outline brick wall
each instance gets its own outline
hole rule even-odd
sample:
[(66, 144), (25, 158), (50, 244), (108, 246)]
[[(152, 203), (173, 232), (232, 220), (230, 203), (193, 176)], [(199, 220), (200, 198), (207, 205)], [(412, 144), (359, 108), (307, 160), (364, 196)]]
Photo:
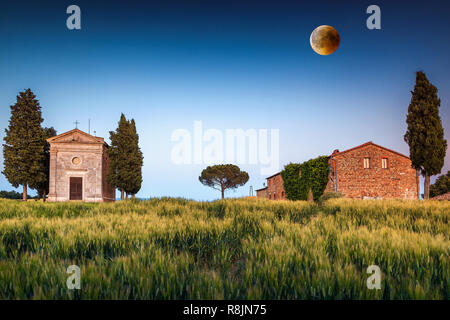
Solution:
[(256, 190), (256, 194), (257, 198), (266, 198), (268, 197), (267, 192), (267, 187), (264, 188)]
[[(411, 162), (409, 158), (393, 151), (369, 142), (358, 147), (341, 152), (335, 151), (330, 158), (330, 178), (325, 191), (335, 191), (336, 183), (338, 191), (347, 197), (354, 198), (374, 197), (383, 198), (392, 198), (413, 199), (417, 198), (416, 172), (411, 166)], [(364, 168), (364, 158), (368, 158), (369, 168)], [(387, 168), (382, 168), (382, 159), (386, 159)]]
[(272, 176), (268, 178), (267, 177), (268, 199), (273, 200), (287, 200), (285, 192), (282, 178), (281, 173)]

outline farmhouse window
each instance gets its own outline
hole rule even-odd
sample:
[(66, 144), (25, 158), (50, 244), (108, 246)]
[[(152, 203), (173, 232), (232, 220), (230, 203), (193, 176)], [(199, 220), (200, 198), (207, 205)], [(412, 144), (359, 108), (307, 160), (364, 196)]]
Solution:
[(365, 159), (364, 157), (364, 168), (366, 169), (370, 168), (370, 158), (366, 157)]
[(389, 167), (389, 163), (388, 158), (382, 158), (382, 162), (381, 165), (382, 163), (382, 168), (384, 169), (388, 169)]

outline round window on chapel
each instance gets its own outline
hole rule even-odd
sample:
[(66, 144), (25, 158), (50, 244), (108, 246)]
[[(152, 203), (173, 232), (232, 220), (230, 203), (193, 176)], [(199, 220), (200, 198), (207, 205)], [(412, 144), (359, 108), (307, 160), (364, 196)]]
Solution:
[(81, 163), (81, 159), (79, 157), (75, 157), (72, 159), (72, 163), (75, 165), (79, 165)]

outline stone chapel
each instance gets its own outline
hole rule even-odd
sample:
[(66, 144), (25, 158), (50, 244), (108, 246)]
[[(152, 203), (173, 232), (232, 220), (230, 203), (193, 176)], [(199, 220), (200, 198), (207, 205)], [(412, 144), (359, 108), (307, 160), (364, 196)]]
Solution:
[(74, 201), (97, 202), (115, 201), (115, 189), (107, 183), (106, 178), (109, 162), (106, 151), (108, 146), (103, 138), (93, 136), (78, 129), (72, 130), (47, 139), (50, 145), (50, 166), (49, 189), (48, 201)]

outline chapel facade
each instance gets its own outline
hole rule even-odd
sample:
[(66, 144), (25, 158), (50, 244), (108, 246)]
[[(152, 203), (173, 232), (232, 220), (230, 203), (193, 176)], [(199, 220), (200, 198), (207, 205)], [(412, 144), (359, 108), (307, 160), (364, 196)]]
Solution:
[(74, 129), (46, 140), (50, 145), (50, 159), (49, 190), (48, 201), (71, 201), (100, 202), (115, 201), (115, 189), (107, 183), (106, 179), (109, 163), (110, 162), (106, 152), (108, 147), (103, 138), (93, 136), (78, 129)]

